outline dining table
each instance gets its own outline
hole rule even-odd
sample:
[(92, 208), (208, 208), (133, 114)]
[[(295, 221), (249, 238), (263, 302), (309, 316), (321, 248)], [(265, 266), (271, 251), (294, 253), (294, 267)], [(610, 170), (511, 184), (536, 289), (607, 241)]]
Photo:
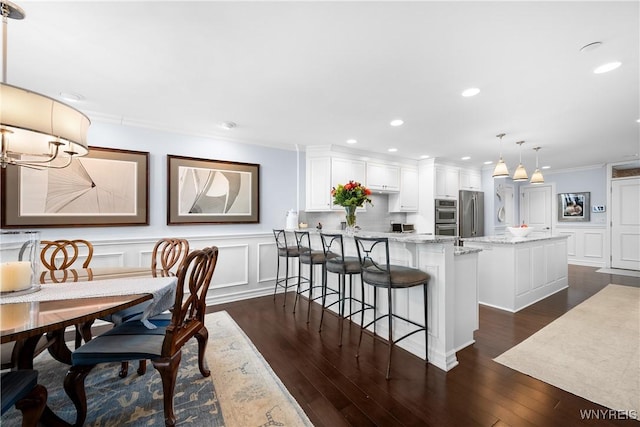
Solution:
[[(46, 271), (40, 275), (40, 283), (22, 291), (0, 294), (0, 343), (4, 345), (13, 342), (12, 359), (12, 369), (34, 369), (34, 359), (45, 347), (53, 358), (66, 365), (71, 365), (71, 351), (64, 340), (66, 327), (75, 326), (89, 328), (96, 319), (105, 319), (117, 312), (145, 302), (140, 320), (150, 328), (154, 327), (147, 319), (165, 311), (174, 304), (177, 278), (165, 271), (134, 267), (108, 267)], [(58, 417), (47, 407), (41, 420), (44, 425), (70, 425)]]

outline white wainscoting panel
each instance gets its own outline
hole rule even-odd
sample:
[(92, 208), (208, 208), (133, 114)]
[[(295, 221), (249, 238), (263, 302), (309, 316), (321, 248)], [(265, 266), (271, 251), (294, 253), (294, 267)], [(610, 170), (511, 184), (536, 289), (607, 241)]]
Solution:
[(256, 246), (258, 263), (257, 270), (257, 275), (256, 279), (257, 283), (268, 282), (272, 282), (276, 280), (277, 260), (277, 250), (275, 242), (271, 242), (267, 243), (258, 243)]
[(577, 227), (563, 226), (556, 229), (558, 234), (564, 235), (568, 235), (567, 246), (568, 262), (571, 264), (598, 267), (604, 267), (607, 265), (608, 249), (608, 239), (606, 227)]
[(211, 282), (210, 289), (218, 289), (222, 288), (249, 284), (249, 244), (239, 244), (237, 245), (218, 245), (219, 253), (218, 260), (213, 278)]

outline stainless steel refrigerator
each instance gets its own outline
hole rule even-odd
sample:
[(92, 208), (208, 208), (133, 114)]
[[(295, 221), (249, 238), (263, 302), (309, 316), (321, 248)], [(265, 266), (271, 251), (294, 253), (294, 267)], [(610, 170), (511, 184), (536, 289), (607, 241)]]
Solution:
[(484, 193), (479, 191), (473, 191), (461, 190), (459, 193), (459, 216), (458, 220), (459, 228), (459, 237), (463, 238), (468, 237), (475, 237), (484, 236)]

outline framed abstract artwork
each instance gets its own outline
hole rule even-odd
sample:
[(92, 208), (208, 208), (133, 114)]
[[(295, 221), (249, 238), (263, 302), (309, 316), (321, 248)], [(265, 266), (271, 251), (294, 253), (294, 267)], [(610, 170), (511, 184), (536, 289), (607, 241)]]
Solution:
[(588, 222), (590, 219), (590, 192), (582, 192), (578, 193), (558, 193), (558, 221), (564, 222), (579, 221)]
[(215, 223), (259, 223), (259, 164), (243, 163), (219, 160), (213, 160), (167, 155), (168, 182), (167, 207), (167, 224), (172, 225)]
[(60, 169), (48, 168), (37, 170), (24, 167), (10, 166), (2, 170), (2, 228), (50, 227), (88, 227), (148, 225), (149, 153), (136, 151), (96, 147), (90, 147), (88, 156), (75, 158), (69, 166)]

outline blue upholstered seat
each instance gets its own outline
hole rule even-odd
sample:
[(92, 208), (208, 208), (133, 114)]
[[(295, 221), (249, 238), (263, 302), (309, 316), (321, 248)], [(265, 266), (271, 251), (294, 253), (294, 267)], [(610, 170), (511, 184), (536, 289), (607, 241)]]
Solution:
[(37, 383), (38, 372), (34, 370), (16, 370), (2, 373), (0, 379), (0, 386), (1, 414), (3, 414), (10, 408), (15, 405), (16, 408), (22, 412), (22, 427), (34, 427), (38, 425), (46, 405), (47, 397), (47, 391), (45, 387)]
[(20, 370), (2, 373), (0, 380), (1, 388), (1, 414), (3, 414), (20, 400), (29, 394), (37, 384), (38, 371), (33, 370)]
[(181, 356), (181, 347), (194, 336), (198, 342), (198, 363), (201, 374), (206, 377), (210, 375), (204, 358), (208, 337), (208, 331), (204, 323), (206, 308), (206, 296), (218, 257), (218, 247), (212, 247), (191, 251), (178, 271), (178, 280), (174, 305), (171, 314), (164, 314), (148, 319), (156, 328), (150, 329), (138, 320), (131, 320), (121, 324), (94, 338), (72, 353), (72, 365), (65, 378), (64, 388), (77, 410), (75, 425), (82, 425), (86, 419), (87, 411), (86, 394), (84, 390), (84, 380), (96, 364), (150, 359), (160, 374), (163, 383), (165, 422), (167, 426), (175, 426), (176, 418), (174, 413), (173, 398)]

